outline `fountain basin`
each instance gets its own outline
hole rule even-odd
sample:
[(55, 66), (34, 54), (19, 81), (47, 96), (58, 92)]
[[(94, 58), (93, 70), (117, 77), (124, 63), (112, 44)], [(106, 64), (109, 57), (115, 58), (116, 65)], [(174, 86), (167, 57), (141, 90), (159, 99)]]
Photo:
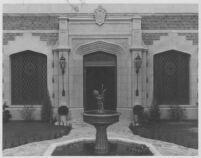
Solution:
[[(94, 152), (93, 147), (94, 144), (91, 145), (89, 144), (94, 142), (94, 138), (91, 138), (81, 137), (79, 138), (73, 139), (55, 143), (51, 144), (50, 146), (43, 155), (44, 156), (92, 156), (99, 155)], [(133, 156), (138, 155), (145, 156), (152, 156), (150, 155), (156, 156), (160, 156), (161, 154), (157, 151), (153, 145), (146, 142), (133, 140), (131, 139), (126, 138), (122, 138), (120, 136), (116, 137), (110, 137), (110, 144), (112, 144), (110, 151), (105, 155), (112, 156)], [(145, 148), (146, 148), (145, 152), (140, 152), (143, 151), (139, 149), (139, 145), (144, 147)], [(92, 149), (89, 148), (92, 146)]]
[(112, 124), (118, 122), (119, 120), (120, 113), (119, 113), (115, 111), (108, 110), (104, 110), (104, 112), (99, 114), (97, 110), (89, 110), (91, 111), (87, 111), (83, 113), (83, 120), (88, 123), (92, 125), (107, 125), (107, 126)]

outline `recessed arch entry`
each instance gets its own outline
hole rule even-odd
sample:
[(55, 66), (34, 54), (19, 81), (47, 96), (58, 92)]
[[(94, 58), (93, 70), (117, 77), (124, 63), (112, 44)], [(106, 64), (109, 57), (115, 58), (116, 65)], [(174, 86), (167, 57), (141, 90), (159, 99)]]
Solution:
[(130, 81), (129, 78), (130, 73), (130, 69), (129, 65), (130, 59), (127, 53), (128, 51), (129, 50), (125, 50), (123, 46), (119, 44), (110, 42), (108, 41), (99, 40), (97, 41), (92, 41), (88, 43), (83, 44), (76, 48), (74, 55), (72, 52), (71, 56), (74, 60), (75, 61), (71, 64), (75, 67), (75, 69), (73, 77), (70, 82), (72, 83), (71, 89), (73, 90), (76, 95), (76, 97), (73, 95), (69, 96), (71, 97), (71, 105), (76, 105), (80, 108), (84, 110), (84, 94), (83, 96), (84, 88), (84, 71), (83, 73), (84, 67), (83, 69), (84, 63), (84, 56), (98, 52), (100, 52), (116, 56), (116, 109), (121, 111), (122, 107), (126, 107), (131, 104), (130, 103), (130, 97), (131, 86), (129, 86)]
[(98, 51), (93, 53), (87, 54), (83, 56), (83, 79), (84, 83), (83, 92), (84, 110), (92, 110), (97, 109), (97, 104), (95, 96), (93, 94), (93, 90), (98, 90), (100, 94), (101, 92), (101, 88), (106, 89), (104, 101), (104, 109), (111, 110), (116, 110), (117, 104), (117, 59), (116, 55), (108, 53), (102, 51)]

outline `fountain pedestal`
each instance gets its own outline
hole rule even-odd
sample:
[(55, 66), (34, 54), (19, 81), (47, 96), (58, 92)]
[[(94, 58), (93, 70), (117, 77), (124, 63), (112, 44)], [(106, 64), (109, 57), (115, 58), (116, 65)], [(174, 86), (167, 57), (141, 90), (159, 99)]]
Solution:
[(101, 126), (95, 126), (96, 130), (96, 135), (95, 148), (95, 152), (98, 154), (103, 154), (108, 153), (109, 148), (107, 136), (106, 129), (107, 129), (107, 125), (103, 126), (105, 125)]
[(96, 135), (95, 148), (95, 152), (100, 155), (107, 154), (109, 150), (108, 140), (107, 138), (107, 134), (106, 130), (108, 126), (115, 123), (119, 121), (119, 119), (120, 113), (114, 112), (116, 111), (105, 110), (104, 112), (100, 113), (96, 110), (90, 110), (92, 111), (87, 111), (83, 113), (83, 120), (88, 123), (94, 126), (95, 126), (96, 130)]

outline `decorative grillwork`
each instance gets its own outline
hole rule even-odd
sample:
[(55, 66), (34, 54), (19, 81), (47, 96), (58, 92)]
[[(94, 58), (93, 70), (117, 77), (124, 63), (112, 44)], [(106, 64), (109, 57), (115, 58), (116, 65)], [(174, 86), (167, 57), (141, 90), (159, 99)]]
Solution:
[(159, 104), (188, 104), (189, 102), (189, 55), (188, 55), (184, 53), (172, 50), (162, 53), (158, 54), (154, 56), (154, 94)]
[(26, 51), (11, 55), (11, 72), (12, 78), (11, 76), (11, 81), (12, 93), (11, 91), (12, 104), (15, 105), (38, 104), (42, 104), (44, 98), (47, 92), (47, 61), (46, 56), (35, 52), (29, 51)]

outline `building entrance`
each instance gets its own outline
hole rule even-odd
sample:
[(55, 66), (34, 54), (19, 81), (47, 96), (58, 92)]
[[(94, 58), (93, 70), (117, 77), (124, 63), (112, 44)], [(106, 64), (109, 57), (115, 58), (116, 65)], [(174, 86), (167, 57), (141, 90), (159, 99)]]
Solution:
[(98, 52), (87, 55), (84, 56), (84, 106), (84, 110), (92, 110), (97, 109), (97, 102), (95, 97), (93, 93), (94, 90), (98, 90), (100, 94), (102, 87), (107, 90), (105, 92), (104, 105), (104, 109), (111, 110), (116, 110), (117, 90), (117, 82), (116, 57), (115, 55), (110, 54), (102, 52)]

